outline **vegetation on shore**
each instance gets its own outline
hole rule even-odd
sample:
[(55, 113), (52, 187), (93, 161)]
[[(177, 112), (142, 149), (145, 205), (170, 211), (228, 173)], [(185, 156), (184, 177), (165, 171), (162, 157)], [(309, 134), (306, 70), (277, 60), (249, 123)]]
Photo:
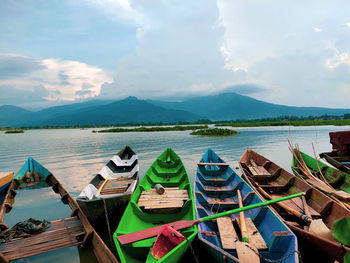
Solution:
[(207, 128), (205, 129), (201, 129), (193, 131), (190, 135), (210, 136), (230, 136), (239, 134), (240, 133), (236, 131), (231, 129), (212, 128)]
[(103, 130), (98, 131), (94, 130), (92, 132), (104, 133), (108, 133), (113, 132), (111, 133), (120, 132), (150, 132), (169, 131), (181, 131), (192, 130), (203, 129), (208, 128), (208, 125), (197, 125), (187, 126), (183, 126), (175, 125), (177, 126), (163, 127), (141, 127), (130, 129), (132, 128), (115, 128)]
[(284, 116), (273, 118), (269, 118), (250, 120), (239, 120), (233, 121), (227, 122), (229, 121), (224, 121), (220, 123), (216, 123), (215, 126), (221, 126), (244, 127), (251, 127), (274, 126), (315, 126), (330, 125), (339, 126), (350, 125), (350, 114), (345, 114), (341, 116), (325, 115), (316, 117), (314, 116), (303, 117), (289, 116)]
[[(350, 125), (350, 114), (346, 114), (339, 116), (331, 115), (300, 117), (294, 116), (284, 116), (273, 118), (267, 118), (248, 120), (245, 119), (241, 120), (232, 120), (212, 121), (208, 119), (204, 119), (193, 122), (181, 121), (177, 122), (165, 123), (161, 122), (153, 123), (148, 122), (132, 123), (97, 125), (73, 125), (51, 126), (33, 126), (29, 127), (25, 126), (17, 127), (2, 127), (0, 130), (6, 131), (12, 129), (63, 129), (86, 128), (128, 127), (136, 127), (135, 129), (145, 128), (143, 126), (156, 126), (154, 130), (149, 130), (151, 128), (146, 128), (147, 130), (137, 130), (140, 131), (165, 131), (169, 130), (169, 125), (175, 125), (179, 127), (184, 127), (184, 125), (196, 126), (202, 125), (215, 124), (215, 126), (249, 127), (272, 126), (301, 126), (332, 125), (337, 126)], [(118, 132), (130, 132), (130, 130), (121, 128)]]
[(24, 133), (24, 130), (20, 130), (17, 129), (13, 130), (7, 130), (6, 129), (5, 134), (11, 134)]
[(236, 122), (219, 124), (215, 124), (215, 126), (221, 126), (242, 127), (253, 127), (274, 126), (321, 126), (326, 125), (341, 126), (350, 125), (350, 120), (307, 120), (303, 121), (286, 121), (264, 122), (255, 121), (245, 122)]

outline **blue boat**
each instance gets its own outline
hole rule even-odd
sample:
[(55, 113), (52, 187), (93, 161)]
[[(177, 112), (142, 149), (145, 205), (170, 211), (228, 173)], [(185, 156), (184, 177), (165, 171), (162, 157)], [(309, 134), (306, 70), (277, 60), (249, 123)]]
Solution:
[[(200, 218), (224, 211), (237, 208), (239, 207), (237, 194), (237, 190), (240, 190), (242, 197), (244, 206), (262, 202), (260, 198), (248, 184), (238, 175), (212, 150), (208, 149), (198, 164), (195, 182), (195, 194), (197, 218)], [(267, 207), (263, 207), (244, 212), (248, 230), (248, 237), (250, 245), (258, 250), (260, 258), (260, 262), (269, 262), (274, 261), (290, 263), (299, 262), (297, 243), (296, 237), (278, 217)], [(200, 241), (209, 252), (216, 262), (239, 262), (238, 256), (235, 247), (235, 241), (241, 237), (238, 223), (239, 215), (238, 214), (219, 220), (200, 223), (198, 226), (198, 236)]]
[[(29, 188), (40, 188), (49, 187), (49, 186), (46, 181), (46, 180), (50, 174), (52, 173), (35, 160), (33, 158), (29, 157), (22, 167), (18, 172), (13, 178), (17, 185), (16, 187), (21, 188), (25, 188), (23, 187)], [(30, 182), (28, 183), (25, 182), (25, 175), (29, 172), (30, 174)], [(39, 178), (38, 177), (39, 181), (36, 182), (35, 178), (35, 174), (37, 174)]]

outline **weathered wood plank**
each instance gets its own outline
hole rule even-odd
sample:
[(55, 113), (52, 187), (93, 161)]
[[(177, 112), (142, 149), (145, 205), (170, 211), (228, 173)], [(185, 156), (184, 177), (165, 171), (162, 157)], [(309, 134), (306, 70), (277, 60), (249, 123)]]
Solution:
[[(247, 234), (249, 242), (252, 246), (257, 248), (259, 250), (264, 250), (268, 249), (268, 248), (264, 240), (251, 219), (252, 218), (246, 217), (245, 220), (247, 228)], [(238, 223), (239, 227), (240, 226), (239, 222), (239, 218), (237, 217), (236, 219)]]
[(217, 223), (220, 235), (220, 239), (222, 244), (223, 249), (236, 249), (236, 242), (238, 239), (237, 235), (233, 226), (231, 217), (220, 217), (222, 218), (217, 218)]

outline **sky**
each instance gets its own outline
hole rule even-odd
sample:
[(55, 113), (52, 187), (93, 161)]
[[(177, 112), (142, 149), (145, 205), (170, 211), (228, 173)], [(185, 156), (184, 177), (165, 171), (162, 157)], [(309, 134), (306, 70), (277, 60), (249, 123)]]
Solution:
[(335, 1), (311, 0), (307, 1), (249, 0), (90, 0), (0, 0), (0, 105), (7, 104), (31, 108), (36, 108), (95, 99), (120, 99), (130, 96), (146, 99), (181, 100), (192, 97), (229, 92), (235, 92), (272, 103), (299, 106), (314, 106), (340, 108), (350, 108), (350, 1)]

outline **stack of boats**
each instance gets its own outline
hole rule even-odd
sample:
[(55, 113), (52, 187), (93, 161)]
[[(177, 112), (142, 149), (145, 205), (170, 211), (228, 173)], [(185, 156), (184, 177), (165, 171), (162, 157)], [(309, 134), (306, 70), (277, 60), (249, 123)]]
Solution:
[[(321, 256), (322, 262), (346, 262), (350, 256), (350, 238), (345, 236), (350, 232), (349, 226), (342, 225), (341, 231), (336, 229), (346, 218), (350, 218), (350, 176), (347, 172), (350, 155), (350, 138), (350, 133), (331, 135), (334, 152), (320, 155), (334, 159), (342, 169), (338, 170), (300, 151), (298, 147), (291, 149), (293, 154), (292, 170), (294, 175), (251, 149), (246, 150), (239, 161), (242, 174), (238, 174), (211, 149), (207, 150), (197, 164), (193, 191), (190, 178), (181, 159), (171, 148), (167, 148), (151, 165), (139, 183), (138, 175), (139, 167), (136, 153), (128, 145), (112, 157), (75, 199), (66, 191), (54, 175), (33, 159), (29, 158), (22, 168), (14, 177), (12, 181), (13, 173), (1, 174), (0, 183), (4, 184), (3, 190), (10, 183), (3, 203), (0, 208), (0, 236), (8, 230), (3, 218), (11, 211), (17, 191), (51, 187), (72, 210), (70, 217), (52, 221), (45, 231), (16, 238), (0, 245), (0, 261), (14, 260), (67, 247), (81, 245), (92, 248), (99, 262), (172, 262), (189, 261), (195, 258), (210, 262), (299, 262), (300, 256), (298, 245), (308, 246), (307, 254), (315, 256)], [(94, 229), (102, 228), (113, 235), (113, 242), (118, 254), (113, 255)], [(201, 254), (209, 257), (203, 260)], [(300, 255), (305, 259), (310, 257)], [(27, 178), (28, 171), (31, 178)]]

